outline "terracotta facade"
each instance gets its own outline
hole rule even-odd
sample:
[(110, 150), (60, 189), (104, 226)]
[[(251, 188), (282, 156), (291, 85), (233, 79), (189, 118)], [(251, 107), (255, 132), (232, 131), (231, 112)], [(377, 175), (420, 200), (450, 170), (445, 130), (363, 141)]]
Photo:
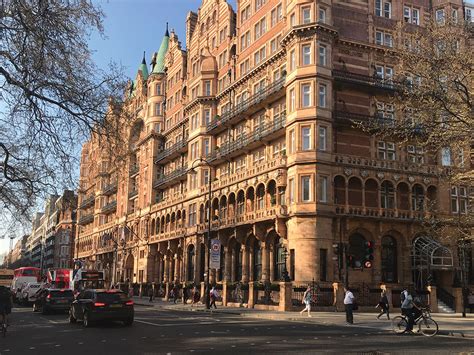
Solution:
[[(448, 167), (442, 157), (424, 152), (416, 146), (375, 138), (353, 126), (353, 120), (365, 120), (378, 115), (388, 119), (399, 114), (389, 103), (395, 88), (392, 80), (394, 64), (390, 55), (396, 45), (394, 32), (397, 22), (406, 20), (420, 27), (439, 7), (462, 14), (462, 1), (380, 1), (238, 0), (235, 12), (224, 0), (204, 0), (198, 11), (189, 13), (186, 22), (186, 51), (173, 31), (163, 39), (162, 50), (154, 54), (150, 70), (142, 65), (130, 90), (136, 121), (128, 136), (132, 153), (127, 171), (112, 170), (94, 138), (84, 144), (81, 162), (78, 229), (75, 257), (86, 260), (89, 266), (108, 270), (109, 280), (139, 282), (203, 282), (207, 262), (206, 237), (209, 206), (207, 181), (212, 180), (211, 235), (222, 242), (221, 270), (210, 274), (213, 282), (277, 281), (281, 279), (285, 261), (291, 279), (297, 282), (315, 281), (327, 285), (344, 280), (346, 266), (334, 253), (335, 243), (347, 244), (347, 255), (360, 255), (364, 240), (375, 242), (372, 268), (348, 267), (349, 282), (377, 285), (383, 283), (397, 287), (415, 282), (412, 261), (413, 240), (421, 233), (420, 220), (434, 214), (466, 213), (469, 192), (467, 187), (456, 187), (456, 192), (439, 178)], [(439, 287), (452, 288), (458, 253), (452, 248), (453, 265), (431, 272)], [(471, 162), (465, 159), (463, 168), (470, 168)], [(157, 69), (163, 59), (165, 70)], [(460, 164), (454, 157), (451, 165)], [(472, 252), (469, 257), (472, 271)]]

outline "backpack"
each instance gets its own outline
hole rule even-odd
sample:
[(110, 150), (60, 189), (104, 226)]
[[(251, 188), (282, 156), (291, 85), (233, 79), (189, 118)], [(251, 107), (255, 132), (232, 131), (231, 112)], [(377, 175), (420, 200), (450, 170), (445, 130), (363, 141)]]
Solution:
[(11, 293), (9, 289), (5, 287), (0, 287), (0, 301), (4, 303), (9, 302), (11, 297)]

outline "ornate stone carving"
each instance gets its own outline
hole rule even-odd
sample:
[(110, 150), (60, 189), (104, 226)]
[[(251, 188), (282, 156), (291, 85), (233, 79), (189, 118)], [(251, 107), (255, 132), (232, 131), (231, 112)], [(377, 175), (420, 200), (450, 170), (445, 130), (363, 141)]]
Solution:
[(401, 176), (398, 174), (393, 174), (393, 178), (396, 182), (397, 181), (399, 180)]
[(366, 178), (369, 174), (367, 170), (361, 170), (360, 173), (361, 177)]
[(423, 180), (423, 181), (425, 184), (429, 184), (431, 181), (431, 179), (427, 177), (426, 176)]
[(415, 179), (413, 176), (409, 176), (408, 179), (409, 182), (412, 183), (416, 180)]
[(346, 176), (350, 176), (352, 173), (352, 168), (344, 168), (344, 173)]
[(378, 172), (377, 175), (377, 176), (379, 179), (383, 179), (385, 176), (386, 175), (382, 172)]

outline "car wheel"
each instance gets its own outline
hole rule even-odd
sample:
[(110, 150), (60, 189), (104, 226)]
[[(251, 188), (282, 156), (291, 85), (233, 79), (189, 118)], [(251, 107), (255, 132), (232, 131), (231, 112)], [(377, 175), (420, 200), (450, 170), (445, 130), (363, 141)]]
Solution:
[(71, 311), (69, 311), (69, 323), (73, 324), (76, 323), (77, 320), (75, 319)]
[(87, 328), (91, 327), (91, 322), (89, 318), (89, 313), (87, 312), (85, 312), (83, 318), (83, 325), (86, 329)]
[(123, 322), (125, 326), (130, 326), (132, 325), (134, 320), (133, 318), (134, 317), (130, 318), (127, 319)]

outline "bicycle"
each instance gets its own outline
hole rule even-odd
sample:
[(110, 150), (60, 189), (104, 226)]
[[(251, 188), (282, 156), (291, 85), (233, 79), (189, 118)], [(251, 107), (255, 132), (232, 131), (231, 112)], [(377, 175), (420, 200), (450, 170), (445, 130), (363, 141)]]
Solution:
[[(421, 308), (421, 314), (414, 320), (414, 328), (418, 325), (418, 332), (426, 336), (435, 336), (438, 332), (438, 325), (436, 321), (432, 319), (431, 314), (429, 308)], [(408, 324), (408, 318), (405, 316), (398, 316), (392, 319), (392, 327), (393, 331), (397, 334), (403, 334), (407, 332)]]

